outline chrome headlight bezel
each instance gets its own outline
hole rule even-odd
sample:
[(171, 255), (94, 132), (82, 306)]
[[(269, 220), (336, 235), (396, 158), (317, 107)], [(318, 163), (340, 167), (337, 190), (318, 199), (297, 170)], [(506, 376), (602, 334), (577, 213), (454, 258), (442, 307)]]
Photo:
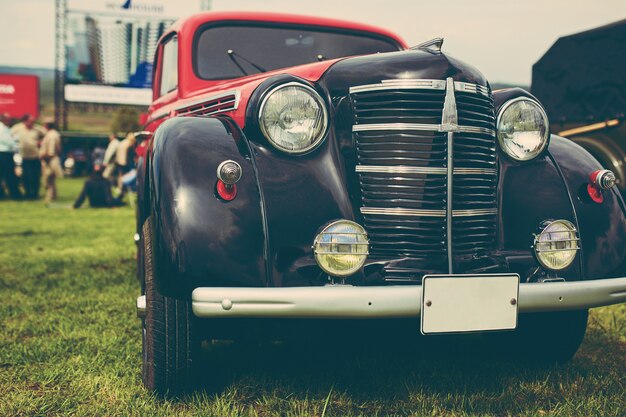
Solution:
[[(577, 256), (580, 249), (578, 231), (576, 227), (571, 221), (562, 219), (556, 220), (547, 220), (542, 222), (538, 228), (538, 233), (534, 234), (532, 247), (535, 258), (540, 265), (545, 269), (551, 271), (560, 271), (566, 269), (573, 263)], [(547, 259), (548, 254), (556, 252), (571, 252), (563, 264), (558, 265), (551, 264)], [(568, 234), (567, 239), (553, 239), (548, 241), (540, 239), (547, 233), (557, 233)], [(547, 230), (557, 224), (564, 225), (566, 230), (551, 232)], [(561, 243), (564, 248), (559, 248), (557, 243)], [(547, 249), (540, 247), (543, 245), (548, 247)], [(552, 249), (550, 245), (556, 246)]]
[[(280, 151), (288, 154), (297, 155), (305, 154), (315, 149), (320, 146), (327, 134), (329, 123), (329, 114), (327, 106), (321, 95), (312, 87), (300, 82), (292, 81), (277, 85), (270, 89), (264, 94), (259, 106), (257, 121), (260, 130), (263, 135), (272, 146)], [(298, 149), (294, 149), (283, 146), (278, 142), (274, 140), (267, 130), (264, 120), (264, 113), (268, 101), (276, 91), (290, 87), (294, 87), (302, 89), (312, 97), (314, 101), (318, 104), (322, 114), (322, 127), (319, 133), (309, 145)]]
[[(346, 219), (340, 219), (331, 222), (325, 225), (316, 236), (313, 243), (313, 251), (316, 263), (326, 273), (332, 276), (342, 278), (352, 275), (360, 270), (364, 265), (369, 254), (369, 239), (364, 227), (357, 223)], [(330, 268), (324, 260), (323, 256), (354, 256), (360, 258), (351, 268), (340, 270)], [(324, 245), (328, 246), (337, 245), (338, 248), (342, 245), (356, 245), (357, 249), (357, 253), (352, 253), (327, 250), (329, 251), (319, 250), (324, 248)], [(341, 242), (333, 241), (329, 242), (325, 241), (325, 237), (333, 235), (355, 235), (354, 242)], [(353, 228), (353, 232), (342, 232), (332, 231), (333, 228), (342, 225)]]
[[(507, 157), (517, 162), (526, 162), (534, 160), (545, 152), (548, 147), (550, 136), (550, 127), (548, 117), (542, 105), (536, 100), (527, 96), (523, 96), (508, 100), (502, 105), (498, 111), (496, 119), (496, 134), (499, 147)], [(501, 134), (502, 130), (501, 127), (502, 119), (506, 112), (508, 110), (514, 105), (521, 102), (527, 102), (533, 105), (542, 119), (545, 129), (545, 131), (541, 140), (541, 146), (526, 158), (521, 158), (511, 152), (508, 146), (504, 143), (504, 139)]]

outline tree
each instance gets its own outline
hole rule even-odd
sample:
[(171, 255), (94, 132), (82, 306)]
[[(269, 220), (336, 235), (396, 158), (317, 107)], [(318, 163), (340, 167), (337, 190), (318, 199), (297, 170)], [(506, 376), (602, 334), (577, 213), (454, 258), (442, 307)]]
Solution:
[(114, 113), (113, 118), (111, 124), (111, 128), (112, 132), (120, 132), (125, 134), (129, 132), (133, 132), (139, 130), (139, 114), (137, 110), (131, 107), (125, 107), (123, 106), (116, 109)]

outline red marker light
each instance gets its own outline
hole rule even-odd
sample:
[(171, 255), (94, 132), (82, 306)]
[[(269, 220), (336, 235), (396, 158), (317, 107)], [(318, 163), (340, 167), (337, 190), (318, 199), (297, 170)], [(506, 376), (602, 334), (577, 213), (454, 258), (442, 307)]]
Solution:
[(225, 184), (223, 181), (218, 179), (217, 183), (216, 188), (218, 195), (222, 200), (227, 201), (232, 201), (236, 197), (237, 193), (237, 188), (235, 184), (229, 185)]
[(588, 184), (587, 187), (587, 191), (589, 195), (589, 196), (594, 202), (599, 204), (603, 202), (603, 199), (602, 190), (592, 184)]
[(616, 178), (613, 172), (609, 170), (596, 170), (590, 174), (589, 180), (589, 184), (587, 186), (587, 191), (590, 197), (594, 202), (599, 203), (603, 203), (603, 197), (602, 190), (608, 190), (614, 187), (616, 182)]

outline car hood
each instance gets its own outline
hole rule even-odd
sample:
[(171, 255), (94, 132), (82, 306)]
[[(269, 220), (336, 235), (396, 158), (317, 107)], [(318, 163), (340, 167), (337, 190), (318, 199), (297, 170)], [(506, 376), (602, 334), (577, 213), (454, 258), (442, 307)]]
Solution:
[(379, 83), (383, 80), (406, 79), (435, 79), (444, 80), (450, 76), (456, 81), (460, 81), (477, 84), (483, 86), (488, 86), (487, 80), (477, 69), (458, 60), (447, 54), (422, 50), (403, 50), (405, 51), (376, 54), (349, 58), (339, 61), (329, 68), (319, 82), (325, 85), (332, 97), (347, 95), (350, 86)]

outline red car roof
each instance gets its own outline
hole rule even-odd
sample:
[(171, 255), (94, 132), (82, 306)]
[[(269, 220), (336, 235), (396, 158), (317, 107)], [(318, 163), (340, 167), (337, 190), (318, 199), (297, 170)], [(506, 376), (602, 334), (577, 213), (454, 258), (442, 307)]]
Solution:
[(385, 29), (369, 25), (335, 19), (291, 14), (256, 12), (227, 11), (221, 12), (210, 11), (196, 14), (178, 21), (171, 27), (168, 33), (172, 31), (181, 32), (194, 31), (203, 24), (214, 21), (261, 21), (281, 23), (293, 23), (305, 25), (321, 26), (368, 32), (378, 34), (393, 39), (404, 48), (408, 48), (405, 42), (399, 35)]

